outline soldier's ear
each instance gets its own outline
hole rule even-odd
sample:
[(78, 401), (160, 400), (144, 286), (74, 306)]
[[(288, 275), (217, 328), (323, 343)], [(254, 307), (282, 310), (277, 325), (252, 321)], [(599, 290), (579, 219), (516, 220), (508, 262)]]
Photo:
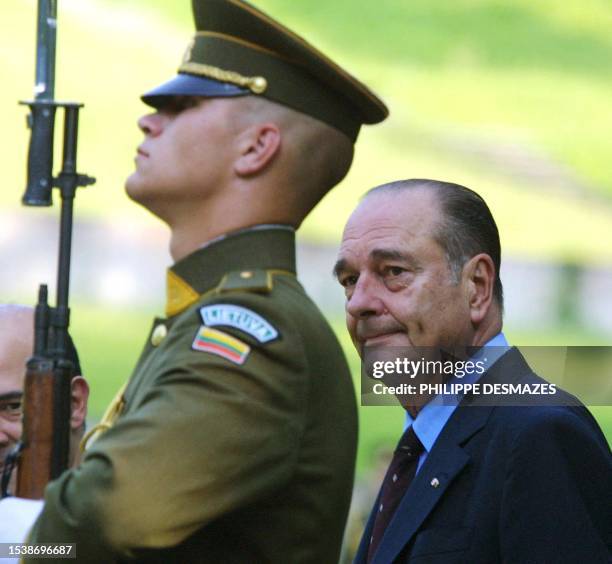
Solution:
[(79, 429), (85, 421), (87, 413), (87, 405), (89, 394), (89, 386), (86, 380), (81, 376), (76, 376), (72, 379), (71, 386), (71, 417), (70, 422), (72, 430)]
[(244, 130), (240, 135), (237, 141), (238, 143), (239, 154), (234, 165), (234, 170), (237, 175), (241, 177), (245, 177), (252, 176), (261, 172), (271, 163), (279, 152), (281, 143), (281, 135), (279, 127), (273, 123), (260, 123), (252, 126)]

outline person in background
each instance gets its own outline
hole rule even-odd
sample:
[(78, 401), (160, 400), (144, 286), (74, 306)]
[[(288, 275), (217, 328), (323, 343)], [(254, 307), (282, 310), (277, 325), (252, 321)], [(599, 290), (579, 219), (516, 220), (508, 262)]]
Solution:
[[(8, 304), (0, 304), (0, 476), (6, 457), (21, 437), (22, 429), (22, 408), (24, 380), (27, 360), (31, 357), (33, 350), (34, 322), (34, 309), (28, 306)], [(69, 466), (74, 466), (79, 462), (79, 445), (85, 431), (89, 385), (83, 376), (77, 352), (71, 339), (69, 339), (68, 354), (75, 367), (75, 375), (72, 380), (71, 389), (71, 405)]]

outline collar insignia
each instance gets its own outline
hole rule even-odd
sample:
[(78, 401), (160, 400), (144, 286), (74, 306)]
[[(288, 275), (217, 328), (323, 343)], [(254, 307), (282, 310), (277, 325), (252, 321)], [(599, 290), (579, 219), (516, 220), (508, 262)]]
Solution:
[(191, 286), (171, 270), (167, 270), (167, 292), (166, 315), (170, 317), (179, 313), (197, 301), (201, 297)]

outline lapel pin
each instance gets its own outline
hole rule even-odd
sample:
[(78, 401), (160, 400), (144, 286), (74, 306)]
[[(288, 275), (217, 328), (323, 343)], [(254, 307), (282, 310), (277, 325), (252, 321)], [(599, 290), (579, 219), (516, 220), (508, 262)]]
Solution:
[(435, 477), (431, 480), (430, 484), (432, 487), (437, 488), (439, 487), (440, 483), (439, 479)]

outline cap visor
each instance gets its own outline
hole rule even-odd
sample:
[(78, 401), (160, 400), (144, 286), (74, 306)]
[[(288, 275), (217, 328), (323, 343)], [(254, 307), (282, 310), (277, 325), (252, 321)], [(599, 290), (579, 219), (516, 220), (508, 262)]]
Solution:
[(241, 88), (233, 84), (217, 81), (213, 79), (182, 73), (169, 81), (144, 94), (141, 98), (144, 103), (155, 108), (158, 108), (164, 105), (168, 97), (175, 96), (229, 97), (245, 95), (250, 94), (250, 90)]

